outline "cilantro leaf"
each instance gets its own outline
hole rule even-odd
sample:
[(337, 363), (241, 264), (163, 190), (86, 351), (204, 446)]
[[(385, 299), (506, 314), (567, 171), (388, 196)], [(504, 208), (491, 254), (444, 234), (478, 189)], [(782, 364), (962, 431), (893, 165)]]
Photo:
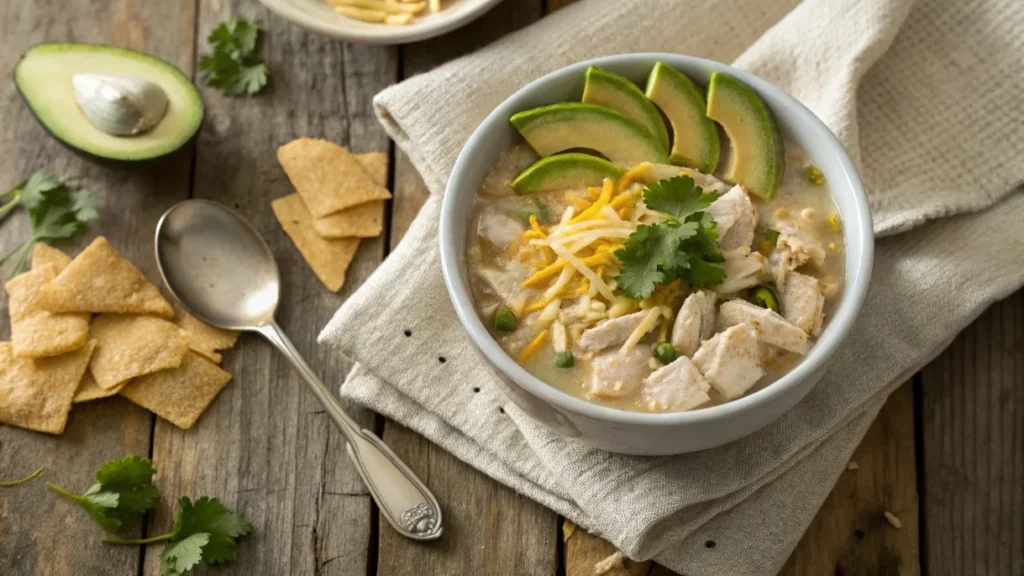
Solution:
[(229, 95), (252, 94), (258, 93), (267, 83), (269, 71), (257, 53), (259, 47), (262, 22), (257, 20), (252, 22), (236, 16), (216, 27), (207, 38), (213, 50), (211, 55), (203, 56), (200, 60), (199, 67), (205, 78), (207, 84)]
[(180, 510), (169, 538), (169, 543), (161, 558), (161, 576), (178, 576), (201, 561), (216, 563), (233, 560), (235, 556), (235, 539), (251, 532), (251, 524), (244, 518), (229, 511), (215, 498), (202, 497), (193, 502), (188, 497), (182, 497), (179, 502)]
[(31, 230), (30, 237), (6, 254), (0, 261), (3, 262), (16, 255), (20, 257), (10, 276), (16, 275), (24, 269), (27, 263), (27, 258), (36, 243), (43, 240), (55, 240), (68, 238), (84, 230), (88, 222), (96, 218), (98, 214), (95, 200), (86, 189), (76, 187), (75, 179), (67, 178), (59, 180), (42, 170), (35, 173), (27, 179), (0, 197), (9, 199), (0, 209), (0, 217), (20, 205), (24, 205), (28, 213)]
[(96, 521), (101, 527), (110, 532), (115, 532), (123, 527), (125, 523), (140, 517), (148, 510), (156, 506), (160, 494), (152, 483), (152, 478), (156, 471), (150, 460), (136, 456), (131, 456), (108, 462), (101, 467), (95, 476), (98, 482), (81, 495), (72, 494), (51, 483), (47, 483), (48, 488), (79, 503)]
[(649, 209), (660, 212), (671, 221), (682, 222), (689, 216), (705, 209), (719, 197), (718, 192), (709, 192), (704, 194), (702, 188), (695, 185), (694, 179), (689, 176), (677, 176), (647, 185), (643, 193), (644, 202)]
[(644, 201), (649, 209), (660, 212), (664, 218), (661, 222), (640, 226), (624, 241), (624, 248), (614, 253), (622, 265), (615, 282), (628, 297), (639, 299), (648, 297), (657, 287), (681, 278), (694, 287), (705, 288), (722, 283), (726, 276), (724, 269), (718, 264), (724, 260), (717, 242), (716, 223), (710, 213), (703, 211), (718, 197), (718, 193), (703, 194), (703, 190), (689, 177), (676, 177), (649, 184), (644, 191)]

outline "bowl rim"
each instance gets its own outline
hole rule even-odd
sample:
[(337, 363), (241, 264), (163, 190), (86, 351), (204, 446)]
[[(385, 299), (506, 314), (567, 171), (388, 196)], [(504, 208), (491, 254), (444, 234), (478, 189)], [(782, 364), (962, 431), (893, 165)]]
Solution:
[[(461, 27), (480, 16), (498, 4), (502, 0), (464, 0), (465, 7), (458, 6), (452, 7), (452, 14), (407, 26), (395, 26), (381, 25), (363, 30), (357, 27), (341, 27), (333, 23), (325, 21), (296, 6), (289, 0), (259, 0), (261, 4), (278, 16), (320, 34), (342, 40), (366, 44), (387, 45), (404, 44), (433, 38)], [(361, 25), (370, 25), (375, 23), (354, 21)], [(443, 15), (445, 11), (437, 13)]]
[[(490, 363), (525, 391), (558, 410), (599, 421), (621, 424), (666, 427), (715, 421), (741, 414), (772, 402), (798, 388), (799, 384), (823, 368), (845, 339), (855, 322), (866, 296), (873, 264), (874, 242), (870, 208), (863, 185), (852, 161), (843, 146), (829, 128), (807, 107), (778, 87), (752, 74), (715, 61), (691, 56), (663, 53), (635, 53), (607, 56), (586, 60), (558, 69), (527, 84), (508, 97), (479, 124), (461, 150), (451, 173), (442, 202), (439, 228), (440, 258), (443, 277), (456, 314), (474, 344)], [(485, 328), (476, 311), (471, 295), (461, 283), (468, 283), (461, 270), (460, 255), (455, 241), (456, 227), (466, 224), (453, 222), (458, 201), (454, 190), (464, 185), (462, 174), (474, 161), (474, 152), (497, 124), (507, 122), (519, 100), (542, 90), (551, 81), (575, 74), (583, 74), (588, 65), (605, 66), (626, 63), (648, 63), (652, 65), (659, 60), (669, 63), (686, 62), (712, 72), (719, 71), (732, 75), (760, 93), (770, 93), (791, 105), (814, 138), (823, 141), (828, 149), (826, 153), (835, 155), (854, 196), (855, 214), (843, 214), (844, 240), (848, 245), (854, 232), (859, 239), (860, 257), (855, 266), (854, 282), (845, 286), (843, 295), (828, 326), (806, 357), (792, 370), (776, 381), (757, 391), (726, 403), (693, 411), (660, 413), (634, 412), (592, 403), (562, 391), (530, 373), (507, 354)], [(848, 262), (846, 278), (852, 276)]]

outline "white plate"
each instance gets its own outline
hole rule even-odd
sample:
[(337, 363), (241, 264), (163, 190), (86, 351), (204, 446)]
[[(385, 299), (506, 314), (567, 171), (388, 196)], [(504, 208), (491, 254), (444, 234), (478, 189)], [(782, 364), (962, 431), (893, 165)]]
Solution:
[(278, 15), (294, 23), (321, 34), (352, 42), (372, 44), (396, 44), (407, 43), (434, 37), (459, 27), (481, 15), (502, 0), (443, 0), (443, 10), (437, 13), (426, 11), (409, 25), (399, 26), (364, 22), (338, 14), (323, 0), (259, 0), (262, 4)]

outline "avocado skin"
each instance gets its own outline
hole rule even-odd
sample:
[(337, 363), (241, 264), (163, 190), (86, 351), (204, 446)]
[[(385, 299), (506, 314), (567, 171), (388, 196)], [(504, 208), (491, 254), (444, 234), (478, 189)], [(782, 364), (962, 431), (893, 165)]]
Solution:
[[(566, 174), (586, 175), (596, 177), (598, 183), (605, 178), (618, 178), (625, 173), (624, 169), (608, 161), (595, 156), (579, 153), (567, 153), (548, 156), (535, 162), (521, 172), (511, 183), (511, 187), (519, 194), (525, 194), (558, 189), (563, 187), (545, 187), (546, 182), (562, 178)], [(591, 185), (583, 182), (577, 182), (574, 186)]]
[[(661, 114), (656, 107), (636, 85), (626, 78), (595, 66), (591, 66), (586, 70), (584, 91), (582, 102), (607, 106), (629, 117), (624, 111), (608, 105), (601, 96), (605, 94), (602, 90), (610, 91), (623, 97), (628, 98), (643, 110), (644, 121), (634, 118), (652, 134), (662, 147), (668, 149), (670, 144), (669, 134)], [(653, 124), (653, 131), (646, 123)]]
[[(14, 72), (12, 80), (20, 97), (30, 112), (32, 116), (45, 132), (64, 147), (84, 159), (107, 168), (120, 169), (130, 169), (158, 164), (177, 154), (183, 150), (191, 151), (205, 122), (206, 110), (206, 104), (202, 97), (202, 93), (197, 89), (195, 93), (199, 96), (200, 109), (199, 120), (194, 131), (187, 139), (183, 140), (180, 146), (161, 155), (142, 159), (115, 159), (99, 155), (69, 143), (50, 130), (46, 123), (41, 120), (17, 81), (17, 76)], [(22, 54), (14, 68), (15, 72), (28, 53), (38, 47), (49, 44), (75, 44), (73, 43), (54, 43), (45, 42), (32, 46)], [(114, 49), (120, 51), (137, 52), (127, 48), (106, 44), (85, 44), (94, 47)], [(161, 58), (144, 53), (146, 57), (161, 61), (185, 75), (174, 65)]]

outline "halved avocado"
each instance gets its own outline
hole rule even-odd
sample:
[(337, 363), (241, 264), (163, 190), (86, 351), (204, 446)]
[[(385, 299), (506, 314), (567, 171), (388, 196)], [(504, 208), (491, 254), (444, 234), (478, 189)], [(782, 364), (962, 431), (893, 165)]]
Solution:
[(709, 85), (707, 104), (707, 116), (719, 123), (723, 127), (731, 142), (731, 153), (723, 177), (728, 182), (739, 185), (765, 199), (771, 199), (782, 180), (784, 172), (784, 146), (778, 127), (770, 110), (751, 89), (741, 82), (723, 73), (717, 72), (712, 75)]
[(639, 88), (626, 78), (591, 65), (586, 72), (586, 81), (582, 98), (583, 103), (605, 106), (621, 113), (637, 121), (647, 129), (666, 150), (669, 146), (669, 135), (663, 119), (658, 110)]
[[(160, 59), (128, 49), (101, 45), (44, 43), (32, 47), (23, 55), (14, 72), (15, 84), (37, 120), (57, 139), (76, 152), (101, 161), (130, 162), (147, 161), (165, 156), (181, 148), (195, 136), (202, 122), (204, 107), (200, 94), (189, 78), (174, 66)], [(135, 77), (155, 83), (162, 88), (168, 99), (167, 111), (157, 125), (150, 130), (134, 136), (115, 136), (100, 130), (84, 114), (77, 104), (71, 77), (81, 73), (88, 73)]]
[(680, 72), (661, 62), (657, 62), (649, 75), (646, 88), (646, 97), (660, 108), (671, 124), (674, 132), (674, 139), (670, 153), (670, 162), (687, 166), (708, 174), (713, 173), (717, 167), (720, 154), (720, 145), (717, 127), (712, 120), (707, 117), (706, 110), (707, 106), (701, 89), (689, 78)]
[(527, 110), (513, 115), (510, 121), (536, 152), (542, 157), (573, 149), (593, 149), (613, 162), (631, 165), (646, 161), (658, 163), (667, 163), (667, 155), (663, 146), (638, 122), (604, 106), (579, 103), (560, 103)]
[(512, 181), (511, 186), (518, 193), (532, 193), (600, 185), (606, 177), (616, 181), (625, 173), (625, 169), (611, 162), (592, 155), (580, 153), (566, 153), (543, 158), (530, 165)]

